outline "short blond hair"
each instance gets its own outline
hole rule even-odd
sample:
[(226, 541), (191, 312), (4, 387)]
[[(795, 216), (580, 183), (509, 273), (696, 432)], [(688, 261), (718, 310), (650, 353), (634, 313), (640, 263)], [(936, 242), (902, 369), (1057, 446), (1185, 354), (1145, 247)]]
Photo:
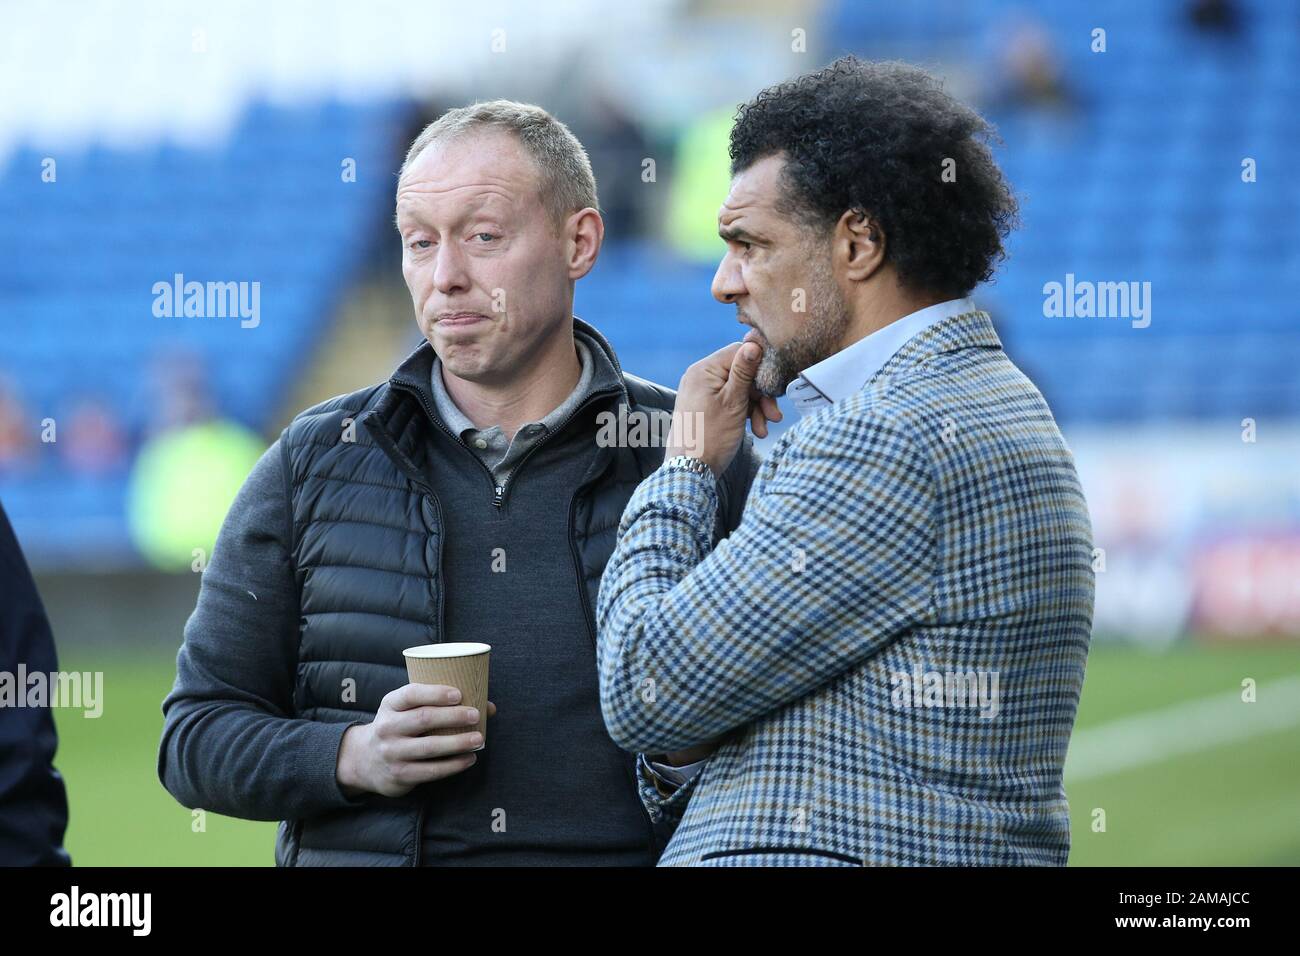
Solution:
[(514, 101), (499, 99), (451, 109), (423, 129), (410, 146), (399, 173), (399, 180), (422, 151), (432, 143), (449, 140), (479, 129), (490, 128), (507, 131), (518, 139), (536, 164), (539, 175), (539, 198), (557, 226), (570, 214), (588, 207), (599, 209), (595, 179), (587, 152), (567, 126), (541, 107)]

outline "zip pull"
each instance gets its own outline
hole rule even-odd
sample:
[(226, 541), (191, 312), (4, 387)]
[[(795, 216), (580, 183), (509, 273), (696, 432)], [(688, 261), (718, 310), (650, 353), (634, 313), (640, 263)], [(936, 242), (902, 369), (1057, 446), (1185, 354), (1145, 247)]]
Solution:
[(496, 485), (493, 501), (493, 505), (499, 509), (502, 505), (505, 490), (504, 485)]

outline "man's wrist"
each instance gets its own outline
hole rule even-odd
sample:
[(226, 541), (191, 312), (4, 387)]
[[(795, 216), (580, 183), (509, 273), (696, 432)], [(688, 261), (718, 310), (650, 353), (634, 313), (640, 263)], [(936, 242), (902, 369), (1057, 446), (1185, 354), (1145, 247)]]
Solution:
[(354, 759), (358, 745), (357, 736), (364, 732), (364, 723), (353, 723), (346, 728), (340, 740), (336, 766), (336, 782), (341, 792), (349, 798), (357, 798), (368, 792), (362, 785), (356, 770)]
[(666, 453), (663, 468), (685, 470), (705, 477), (717, 479), (719, 472), (709, 461), (699, 455), (693, 454), (677, 449), (669, 448)]

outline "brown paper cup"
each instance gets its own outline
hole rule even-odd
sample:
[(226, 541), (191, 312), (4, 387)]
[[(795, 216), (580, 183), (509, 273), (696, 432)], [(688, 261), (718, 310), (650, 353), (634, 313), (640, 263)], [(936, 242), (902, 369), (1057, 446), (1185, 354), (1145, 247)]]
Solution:
[[(482, 736), (486, 747), (489, 659), (491, 647), (481, 643), (444, 643), (424, 645), (405, 649), (403, 653), (411, 683), (440, 684), (458, 688), (463, 696), (459, 706), (476, 707), (480, 715), (476, 729)], [(429, 734), (445, 736), (471, 732), (469, 727), (433, 729)]]

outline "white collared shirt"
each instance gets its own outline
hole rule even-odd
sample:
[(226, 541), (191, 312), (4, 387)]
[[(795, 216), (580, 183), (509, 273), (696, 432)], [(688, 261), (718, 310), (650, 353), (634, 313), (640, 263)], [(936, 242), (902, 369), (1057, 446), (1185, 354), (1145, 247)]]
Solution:
[(909, 314), (873, 332), (847, 347), (803, 371), (786, 389), (785, 396), (791, 400), (801, 416), (809, 415), (855, 393), (899, 351), (906, 342), (930, 326), (947, 318), (976, 310), (973, 300), (968, 297), (938, 303)]

